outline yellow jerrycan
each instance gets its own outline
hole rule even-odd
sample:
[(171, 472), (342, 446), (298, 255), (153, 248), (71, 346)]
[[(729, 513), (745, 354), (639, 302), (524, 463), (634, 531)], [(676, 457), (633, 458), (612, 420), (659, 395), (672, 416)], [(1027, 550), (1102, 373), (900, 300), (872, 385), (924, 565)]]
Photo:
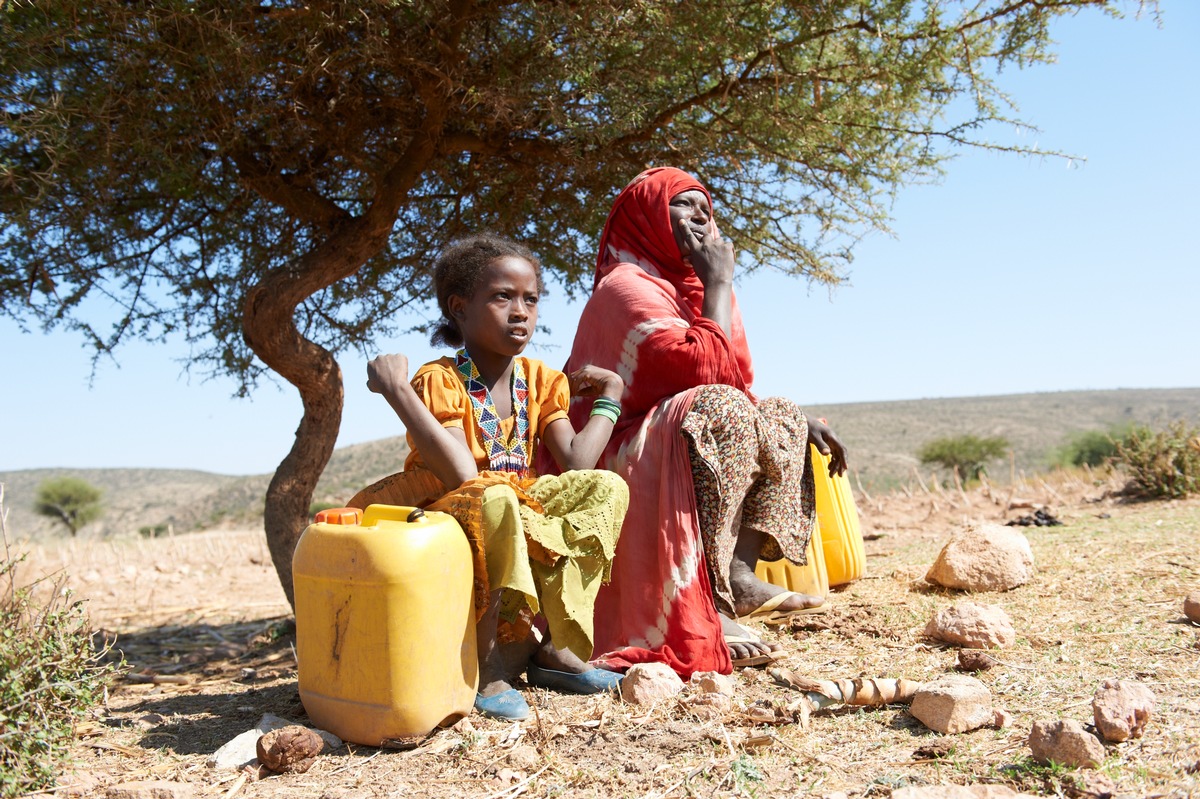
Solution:
[(830, 586), (837, 586), (859, 579), (865, 573), (865, 555), (859, 519), (848, 478), (843, 474), (830, 479), (828, 469), (830, 457), (822, 455), (815, 446), (810, 445), (814, 475), (817, 518), (820, 530), (824, 561)]
[(399, 506), (369, 505), (363, 513), (348, 509), (324, 510), (300, 536), (293, 559), (299, 694), (313, 724), (351, 742), (372, 746), (411, 745), (436, 727), (451, 724), (472, 711), (479, 676), (474, 621), (472, 558), (468, 542), (456, 520), (447, 514)]
[(814, 529), (806, 550), (807, 564), (802, 566), (792, 563), (785, 558), (773, 561), (759, 561), (754, 571), (759, 579), (795, 592), (826, 598), (829, 592), (829, 583), (823, 551), (820, 541), (819, 521)]

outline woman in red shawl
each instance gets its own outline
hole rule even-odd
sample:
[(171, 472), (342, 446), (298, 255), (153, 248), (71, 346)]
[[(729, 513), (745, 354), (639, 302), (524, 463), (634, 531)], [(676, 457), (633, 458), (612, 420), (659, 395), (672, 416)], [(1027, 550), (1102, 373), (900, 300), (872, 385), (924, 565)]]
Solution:
[[(625, 382), (621, 416), (600, 465), (624, 476), (632, 496), (613, 565), (611, 583), (602, 589), (595, 608), (596, 658), (618, 668), (646, 661), (665, 662), (686, 679), (695, 671), (714, 670), (729, 674), (733, 666), (769, 660), (771, 649), (734, 619), (812, 611), (823, 598), (789, 592), (755, 578), (756, 560), (786, 558), (802, 565), (814, 525), (815, 507), (809, 441), (831, 457), (830, 472), (845, 470), (845, 450), (831, 431), (782, 398), (757, 399), (751, 391), (751, 359), (732, 285), (735, 257), (732, 245), (718, 234), (708, 190), (691, 176), (675, 168), (654, 168), (636, 177), (617, 197), (601, 236), (593, 294), (585, 306), (566, 371), (588, 362), (618, 372)], [(587, 403), (573, 403), (571, 414), (577, 428), (586, 419)]]

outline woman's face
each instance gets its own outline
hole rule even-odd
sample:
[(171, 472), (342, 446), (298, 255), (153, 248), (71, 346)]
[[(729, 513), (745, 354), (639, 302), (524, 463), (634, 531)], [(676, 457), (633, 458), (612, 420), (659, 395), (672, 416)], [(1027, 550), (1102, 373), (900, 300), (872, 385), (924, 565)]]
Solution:
[(707, 197), (702, 191), (693, 189), (676, 194), (669, 202), (669, 212), (673, 234), (683, 256), (688, 256), (690, 249), (685, 231), (689, 229), (696, 238), (702, 240), (711, 233), (712, 211)]

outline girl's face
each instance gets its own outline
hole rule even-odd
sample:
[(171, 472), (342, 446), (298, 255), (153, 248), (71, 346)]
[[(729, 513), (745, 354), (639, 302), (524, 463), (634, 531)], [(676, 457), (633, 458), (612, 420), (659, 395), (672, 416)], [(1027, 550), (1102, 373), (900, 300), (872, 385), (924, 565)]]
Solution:
[(486, 354), (493, 354), (511, 357), (520, 354), (528, 343), (536, 326), (539, 295), (537, 272), (527, 260), (510, 255), (492, 260), (469, 299), (453, 294), (448, 301), (448, 306), (461, 332), (468, 351), (475, 357)]

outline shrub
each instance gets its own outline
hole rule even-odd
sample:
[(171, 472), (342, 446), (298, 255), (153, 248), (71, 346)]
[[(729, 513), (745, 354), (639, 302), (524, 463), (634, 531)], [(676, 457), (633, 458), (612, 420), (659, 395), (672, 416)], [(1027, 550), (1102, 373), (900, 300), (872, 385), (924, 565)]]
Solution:
[(1135, 428), (1122, 440), (1117, 443), (1117, 460), (1131, 476), (1127, 491), (1136, 496), (1151, 498), (1181, 498), (1200, 492), (1200, 431), (1181, 420), (1171, 424), (1164, 430), (1154, 431), (1146, 427)]
[(1055, 455), (1054, 462), (1064, 466), (1083, 466), (1098, 467), (1115, 461), (1117, 457), (1117, 442), (1128, 436), (1133, 427), (1112, 427), (1109, 431), (1089, 430), (1078, 432), (1071, 436)]
[(1001, 437), (992, 437), (982, 438), (972, 435), (962, 435), (931, 440), (924, 445), (918, 454), (921, 464), (938, 464), (951, 471), (958, 470), (963, 479), (978, 479), (980, 475), (986, 472), (986, 462), (1003, 456), (1009, 447), (1008, 441)]
[(64, 524), (73, 536), (85, 525), (99, 518), (103, 511), (100, 490), (81, 479), (72, 477), (64, 477), (45, 481), (38, 488), (34, 509), (39, 514), (56, 520)]
[[(52, 787), (73, 738), (73, 724), (101, 699), (115, 666), (101, 663), (101, 656), (93, 651), (87, 618), (81, 602), (73, 600), (60, 583), (54, 584), (46, 604), (40, 607), (33, 597), (37, 583), (18, 588), (16, 568), (23, 558), (11, 555), (5, 530), (3, 563), (0, 567), (0, 584), (5, 588), (0, 600), (0, 689), (0, 798), (6, 799)], [(2, 489), (0, 485), (0, 531), (3, 527)]]

